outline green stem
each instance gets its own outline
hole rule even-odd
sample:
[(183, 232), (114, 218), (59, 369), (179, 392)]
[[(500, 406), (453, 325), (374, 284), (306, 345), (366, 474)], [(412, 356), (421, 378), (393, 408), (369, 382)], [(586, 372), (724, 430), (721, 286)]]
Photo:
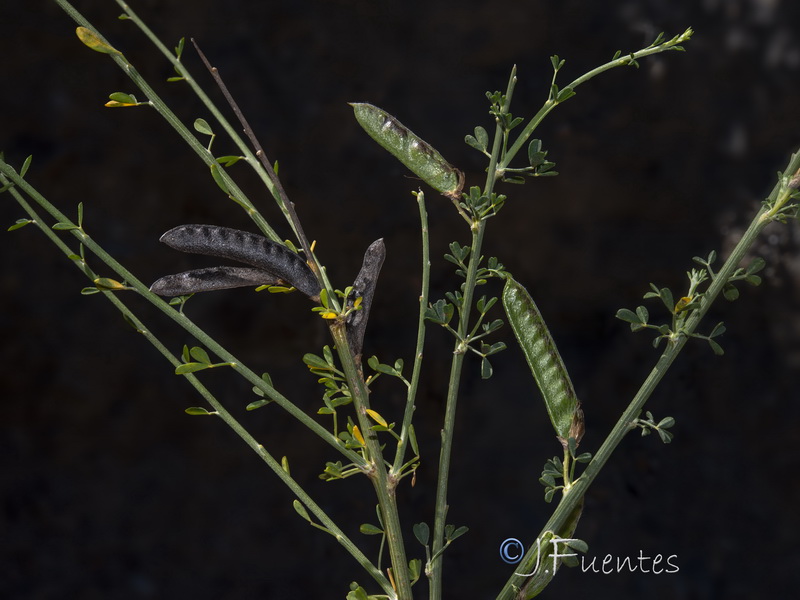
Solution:
[[(387, 593), (393, 593), (390, 582), (381, 572), (328, 516), (298, 483), (286, 472), (278, 461), (236, 420), (199, 380), (194, 374), (186, 374), (185, 378), (214, 410), (213, 414), (221, 419), (254, 451), (283, 482), (309, 511), (317, 517), (327, 531), (341, 544)], [(182, 363), (135, 315), (119, 298), (115, 292), (103, 291), (103, 295), (122, 313), (141, 335), (155, 347), (175, 368)], [(75, 254), (54, 231), (46, 225), (29, 203), (12, 187), (10, 191), (13, 197), (34, 222), (37, 227), (68, 257)], [(97, 275), (91, 271), (83, 261), (71, 259), (73, 263), (92, 281)], [(0, 183), (5, 184), (9, 181), (0, 174)]]
[(362, 374), (357, 365), (348, 344), (345, 321), (337, 318), (329, 327), (347, 380), (360, 429), (366, 445), (367, 463), (362, 469), (373, 484), (383, 519), (383, 524), (392, 564), (393, 581), (396, 587), (398, 600), (411, 600), (412, 596), (409, 571), (396, 499), (396, 488), (399, 481), (397, 476), (388, 474), (377, 435), (371, 428), (374, 423), (366, 412), (369, 407), (368, 391)]
[[(563, 89), (574, 89), (598, 75), (613, 68), (630, 65), (634, 60), (673, 49), (680, 44), (689, 40), (693, 32), (690, 27), (684, 33), (656, 46), (649, 47), (638, 51), (612, 60), (580, 76)], [(504, 155), (498, 168), (502, 174), (547, 114), (564, 101), (559, 102), (555, 98), (549, 97), (542, 107), (524, 128), (512, 146)]]
[[(441, 600), (442, 596), (443, 573), (441, 555), (446, 545), (444, 537), (448, 508), (447, 495), (457, 403), (464, 357), (467, 350), (463, 341), (469, 327), (469, 320), (477, 278), (477, 271), (481, 258), (482, 243), (487, 223), (486, 219), (478, 220), (473, 217), (471, 223), (472, 239), (461, 307), (459, 309), (459, 322), (451, 367), (443, 426), (441, 433), (442, 446), (440, 452), (435, 506), (432, 557), (426, 571), (430, 578), (429, 600)], [(496, 117), (496, 128), (484, 191), (486, 195), (492, 194), (498, 172), (496, 166), (503, 146), (504, 132), (500, 119)], [(510, 76), (502, 110), (507, 112), (510, 104), (516, 82), (516, 66), (514, 66)]]
[(443, 427), (441, 431), (441, 446), (439, 462), (433, 537), (433, 556), (430, 567), (431, 573), (431, 581), (430, 596), (431, 600), (440, 600), (442, 596), (442, 567), (441, 552), (445, 544), (444, 533), (448, 508), (447, 495), (455, 422), (461, 375), (466, 349), (462, 341), (467, 332), (470, 310), (472, 303), (482, 243), (485, 231), (486, 221), (481, 221), (477, 230), (473, 230), (470, 256), (459, 324), (450, 373)]
[[(667, 343), (667, 347), (642, 385), (582, 474), (573, 484), (541, 531), (539, 537), (548, 531), (559, 531), (626, 434), (636, 427), (634, 423), (652, 394), (710, 307), (722, 291), (726, 282), (735, 271), (755, 240), (787, 200), (791, 193), (785, 181), (779, 181), (768, 198), (765, 206), (756, 215), (746, 231), (705, 293), (701, 304), (687, 320), (681, 334)], [(496, 600), (513, 600), (517, 598), (517, 592), (528, 580), (524, 577), (511, 575)], [(515, 568), (515, 572), (531, 573), (536, 562), (536, 548), (535, 543)], [(796, 173), (800, 165), (800, 151), (792, 156), (785, 173)]]
[(428, 220), (423, 191), (416, 193), (420, 216), (422, 253), (422, 283), (419, 304), (417, 338), (412, 375), (408, 389), (406, 405), (400, 436), (400, 440), (393, 465), (390, 471), (390, 475), (399, 475), (404, 462), (409, 440), (409, 432), (415, 408), (415, 401), (422, 367), (426, 328), (425, 313), (428, 306), (431, 261), (430, 254)]

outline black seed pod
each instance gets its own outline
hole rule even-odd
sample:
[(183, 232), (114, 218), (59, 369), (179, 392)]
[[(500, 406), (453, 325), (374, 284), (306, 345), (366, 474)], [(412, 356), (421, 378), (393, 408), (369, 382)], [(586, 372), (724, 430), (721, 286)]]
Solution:
[(207, 225), (183, 225), (174, 228), (165, 233), (160, 240), (175, 249), (186, 252), (226, 258), (247, 264), (262, 270), (294, 287), (314, 300), (318, 300), (321, 287), (314, 274), (302, 258), (282, 244), (271, 241), (260, 235), (229, 228)]
[(359, 360), (362, 352), (364, 336), (374, 293), (380, 271), (386, 255), (386, 249), (382, 238), (372, 243), (365, 252), (362, 268), (353, 284), (352, 298), (362, 297), (361, 309), (352, 313), (349, 317), (347, 327), (348, 344), (354, 355)]
[(283, 281), (263, 270), (254, 268), (221, 266), (198, 269), (162, 277), (151, 285), (150, 291), (162, 296), (171, 297), (194, 293), (251, 286), (272, 285), (279, 285)]

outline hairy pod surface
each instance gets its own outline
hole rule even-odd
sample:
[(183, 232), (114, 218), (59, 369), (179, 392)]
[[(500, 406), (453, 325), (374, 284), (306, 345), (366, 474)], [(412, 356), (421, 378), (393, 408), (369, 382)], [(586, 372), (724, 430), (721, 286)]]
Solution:
[(276, 285), (282, 282), (278, 278), (263, 270), (255, 268), (219, 266), (193, 270), (162, 277), (151, 285), (150, 291), (159, 295), (170, 297), (202, 292), (251, 286)]
[(362, 267), (353, 284), (352, 297), (362, 297), (361, 308), (350, 315), (348, 319), (347, 328), (348, 343), (354, 356), (358, 357), (362, 354), (363, 342), (370, 310), (377, 282), (386, 254), (386, 248), (382, 238), (372, 243), (365, 252)]
[(507, 317), (544, 399), (547, 410), (558, 437), (565, 441), (569, 439), (574, 418), (580, 421), (580, 427), (576, 426), (572, 431), (574, 438), (579, 429), (582, 436), (582, 413), (579, 409), (579, 403), (569, 376), (553, 339), (535, 303), (524, 287), (508, 275), (502, 295), (503, 304)]
[(271, 241), (260, 235), (225, 227), (192, 224), (178, 226), (166, 232), (160, 240), (174, 249), (186, 252), (230, 259), (253, 266), (289, 284), (316, 301), (321, 289), (317, 278), (302, 258), (282, 244)]
[(394, 117), (382, 109), (367, 103), (351, 103), (357, 120), (364, 130), (383, 147), (426, 183), (446, 196), (458, 198), (463, 186), (463, 174), (451, 165), (431, 146), (403, 125)]

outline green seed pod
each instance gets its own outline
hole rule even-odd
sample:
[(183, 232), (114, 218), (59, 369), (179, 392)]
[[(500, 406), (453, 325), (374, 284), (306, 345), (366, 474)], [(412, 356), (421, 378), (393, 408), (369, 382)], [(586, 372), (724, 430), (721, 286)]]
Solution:
[(524, 287), (508, 275), (503, 291), (502, 300), (508, 319), (544, 399), (551, 421), (560, 440), (565, 446), (571, 434), (578, 441), (583, 432), (583, 423), (582, 412), (571, 381), (552, 337), (536, 305)]
[(352, 103), (357, 121), (368, 134), (427, 184), (448, 197), (459, 199), (464, 181), (463, 173), (449, 164), (435, 149), (404, 126), (394, 117), (376, 106), (365, 103)]

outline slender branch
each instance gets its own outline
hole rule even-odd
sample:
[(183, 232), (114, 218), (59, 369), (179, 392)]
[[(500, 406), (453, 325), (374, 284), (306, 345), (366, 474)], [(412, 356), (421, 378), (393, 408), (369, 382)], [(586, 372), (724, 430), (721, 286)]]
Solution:
[(355, 361), (347, 339), (346, 325), (343, 319), (337, 319), (329, 326), (347, 380), (360, 428), (366, 445), (367, 457), (367, 465), (362, 469), (372, 482), (381, 511), (392, 566), (393, 580), (396, 587), (398, 600), (411, 600), (412, 596), (409, 572), (395, 492), (399, 478), (387, 474), (387, 466), (383, 458), (380, 443), (376, 434), (371, 428), (373, 423), (366, 411), (369, 409), (368, 391), (362, 374)]
[[(472, 240), (462, 302), (459, 311), (459, 321), (450, 374), (443, 427), (441, 432), (442, 444), (440, 452), (435, 509), (433, 539), (433, 557), (429, 566), (430, 586), (430, 600), (441, 600), (443, 576), (441, 554), (445, 546), (444, 536), (448, 507), (447, 494), (457, 403), (464, 357), (467, 349), (464, 341), (469, 325), (469, 320), (477, 277), (477, 271), (481, 258), (481, 250), (487, 221), (473, 218), (471, 226)], [(496, 127), (493, 145), (484, 191), (485, 196), (491, 194), (496, 182), (497, 172), (496, 165), (503, 146), (504, 132), (500, 119), (496, 117)], [(512, 68), (502, 109), (507, 112), (517, 79), (516, 80), (516, 66)]]
[[(690, 27), (684, 33), (658, 45), (652, 46), (627, 55), (618, 57), (584, 74), (573, 81), (564, 88), (573, 90), (583, 83), (606, 71), (617, 67), (635, 64), (638, 59), (663, 52), (673, 50), (682, 43), (689, 40), (694, 32)], [(559, 101), (551, 95), (532, 119), (526, 125), (510, 148), (504, 155), (501, 163), (498, 167), (501, 171), (505, 170), (547, 114), (567, 99)]]
[(394, 463), (390, 471), (390, 475), (398, 475), (402, 468), (409, 440), (411, 424), (415, 407), (415, 402), (422, 365), (426, 326), (425, 315), (428, 305), (431, 266), (430, 255), (428, 220), (425, 204), (424, 194), (421, 190), (416, 193), (420, 216), (422, 253), (422, 282), (419, 300), (419, 307), (417, 337), (412, 375), (408, 389), (406, 405), (400, 436), (401, 440), (398, 446)]

